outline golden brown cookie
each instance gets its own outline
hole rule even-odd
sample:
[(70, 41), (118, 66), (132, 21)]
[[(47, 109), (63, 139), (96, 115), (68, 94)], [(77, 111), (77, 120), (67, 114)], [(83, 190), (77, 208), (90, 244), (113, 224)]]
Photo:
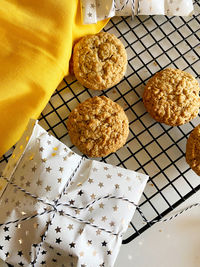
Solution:
[(195, 118), (198, 114), (200, 104), (199, 91), (200, 90), (198, 82), (191, 74), (185, 72), (178, 69), (167, 68), (157, 73), (148, 81), (144, 90), (143, 97), (143, 101), (144, 105), (151, 116), (157, 121), (168, 125), (175, 126), (184, 124)]
[(200, 125), (198, 125), (198, 126), (194, 128), (189, 137), (187, 141), (186, 150), (186, 160), (187, 162), (194, 171), (200, 176)]
[(91, 157), (102, 157), (114, 152), (124, 145), (127, 139), (129, 131), (129, 126), (128, 119), (122, 107), (117, 104), (110, 99), (104, 96), (97, 96), (88, 99), (77, 106), (70, 114), (67, 122), (67, 126), (70, 138), (73, 144), (78, 147), (81, 152)]
[(80, 41), (75, 44), (73, 54), (73, 65), (74, 73), (77, 79), (81, 84), (90, 89), (99, 90), (107, 89), (113, 86), (119, 82), (125, 74), (127, 63), (127, 56), (125, 48), (121, 41), (114, 35), (109, 33), (103, 32), (94, 35), (90, 35), (83, 37)]

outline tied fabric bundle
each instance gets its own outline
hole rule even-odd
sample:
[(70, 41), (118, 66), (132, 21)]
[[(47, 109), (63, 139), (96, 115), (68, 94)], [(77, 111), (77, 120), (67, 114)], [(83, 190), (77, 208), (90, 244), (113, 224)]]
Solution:
[(134, 15), (155, 15), (184, 16), (188, 16), (193, 14), (193, 4), (192, 0), (82, 0), (82, 4), (83, 24), (92, 24), (102, 20), (106, 18), (110, 18), (114, 16), (130, 16), (134, 17)]
[(8, 149), (18, 141), (24, 130), (30, 118), (37, 118), (42, 111), (49, 100), (53, 92), (61, 81), (63, 77), (69, 73), (69, 62), (74, 41), (87, 34), (93, 34), (98, 32), (103, 28), (107, 21), (103, 21), (93, 25), (83, 25), (81, 19), (81, 8), (79, 0), (61, 0), (57, 1), (53, 0), (38, 1), (32, 0), (2, 0), (0, 6), (0, 78), (1, 82), (0, 93), (0, 156), (5, 153)]
[(122, 237), (134, 213), (145, 186), (148, 178), (146, 175), (93, 160), (89, 160), (76, 154), (58, 140), (49, 134), (32, 119), (13, 153), (0, 179), (5, 182), (1, 189), (0, 240), (0, 258), (6, 262), (15, 266), (60, 266), (64, 267), (75, 266), (85, 266), (89, 267), (100, 266), (113, 266), (121, 245)]

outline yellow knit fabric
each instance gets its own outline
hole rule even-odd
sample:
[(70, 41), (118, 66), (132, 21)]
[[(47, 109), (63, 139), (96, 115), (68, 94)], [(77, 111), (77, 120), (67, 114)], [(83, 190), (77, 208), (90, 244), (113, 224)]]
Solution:
[(107, 21), (103, 21), (92, 25), (83, 25), (81, 19), (81, 10), (79, 0), (1, 0), (0, 7), (0, 156), (4, 154), (11, 146), (15, 144), (22, 134), (30, 118), (37, 118), (49, 100), (53, 92), (64, 76), (68, 74), (70, 56), (71, 56), (73, 42), (77, 39), (87, 34), (97, 33), (103, 28)]

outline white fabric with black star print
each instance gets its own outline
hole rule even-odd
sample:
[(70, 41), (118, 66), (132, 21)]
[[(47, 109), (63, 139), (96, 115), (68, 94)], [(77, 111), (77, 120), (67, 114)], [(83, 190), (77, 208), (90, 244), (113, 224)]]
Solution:
[(82, 15), (84, 24), (91, 24), (96, 23), (101, 20), (115, 16), (153, 15), (184, 16), (189, 16), (193, 14), (193, 4), (192, 0), (82, 0)]
[(35, 121), (31, 120), (24, 134), (13, 153), (1, 177), (0, 205), (1, 209), (0, 218), (0, 259), (14, 266), (60, 266), (65, 267), (78, 266), (82, 267), (113, 266), (121, 245), (122, 235), (126, 230), (138, 203), (148, 179), (146, 175), (100, 162), (87, 159), (76, 154), (54, 137), (50, 135)]

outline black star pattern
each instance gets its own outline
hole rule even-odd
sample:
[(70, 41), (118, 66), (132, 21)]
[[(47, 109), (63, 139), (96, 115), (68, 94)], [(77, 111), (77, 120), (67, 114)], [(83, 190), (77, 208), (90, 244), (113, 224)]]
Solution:
[(115, 188), (118, 189), (119, 189), (120, 185), (119, 187), (119, 184), (115, 184)]
[(63, 159), (63, 161), (66, 161), (67, 160), (67, 156), (64, 156)]
[(37, 246), (37, 244), (33, 244), (32, 246), (36, 248)]
[(46, 163), (47, 159), (45, 158), (43, 158), (41, 159), (43, 163)]
[(0, 246), (0, 250), (3, 250), (3, 246)]
[(104, 267), (105, 265), (104, 261), (103, 263), (98, 266), (100, 267)]
[(70, 200), (69, 203), (70, 205), (74, 205), (75, 200), (74, 202), (74, 200)]
[(5, 240), (9, 241), (11, 238), (9, 235), (7, 236), (5, 236)]
[(57, 260), (53, 258), (52, 261), (53, 262), (57, 262)]
[(57, 226), (57, 228), (55, 228), (56, 233), (61, 232), (61, 228)]
[[(68, 155), (69, 157), (75, 155), (75, 153), (71, 151), (71, 153), (70, 151)], [(67, 151), (66, 150), (66, 152), (67, 152)]]
[(60, 238), (57, 238), (56, 241), (56, 243), (60, 244), (62, 241)]
[(18, 251), (18, 255), (21, 257), (23, 254), (23, 252), (22, 251)]
[(42, 146), (41, 148), (40, 146), (39, 151), (43, 152), (44, 148)]
[(47, 226), (52, 225), (51, 221), (47, 221), (46, 223), (46, 227), (49, 227)]
[(44, 255), (48, 252), (44, 250), (40, 253), (43, 255)]
[(64, 211), (62, 209), (60, 212), (59, 210), (59, 215), (63, 216), (64, 215)]
[(7, 258), (9, 256), (9, 252), (6, 252), (5, 255)]
[(102, 243), (102, 246), (106, 246), (107, 244), (106, 240), (105, 242), (104, 240)]
[(50, 166), (46, 168), (46, 172), (49, 172), (49, 174), (52, 169), (51, 170)]
[(60, 178), (57, 179), (58, 183), (61, 183), (62, 179)]
[(35, 172), (37, 168), (36, 167), (35, 165), (32, 169), (32, 172)]
[(69, 244), (70, 246), (70, 248), (75, 248), (75, 243), (73, 242)]
[(88, 240), (88, 245), (92, 245), (92, 240)]
[(59, 170), (61, 173), (62, 173), (64, 169), (62, 168), (64, 167), (60, 167)]
[(62, 256), (61, 253), (57, 252), (59, 253), (55, 253), (59, 256)]
[(88, 181), (90, 184), (93, 183), (93, 179), (89, 178)]
[(19, 263), (18, 264), (18, 265), (23, 266), (25, 265), (23, 264), (25, 263), (21, 262)]
[(5, 226), (3, 229), (5, 232), (8, 231), (9, 231), (9, 227)]
[(46, 261), (42, 261), (41, 264), (42, 265), (46, 264)]
[(107, 253), (107, 255), (111, 255), (112, 254), (110, 250), (108, 250)]
[(28, 187), (30, 187), (31, 184), (28, 180), (25, 185)]
[(81, 189), (78, 193), (79, 196), (80, 194), (80, 197), (83, 193), (83, 191)]

